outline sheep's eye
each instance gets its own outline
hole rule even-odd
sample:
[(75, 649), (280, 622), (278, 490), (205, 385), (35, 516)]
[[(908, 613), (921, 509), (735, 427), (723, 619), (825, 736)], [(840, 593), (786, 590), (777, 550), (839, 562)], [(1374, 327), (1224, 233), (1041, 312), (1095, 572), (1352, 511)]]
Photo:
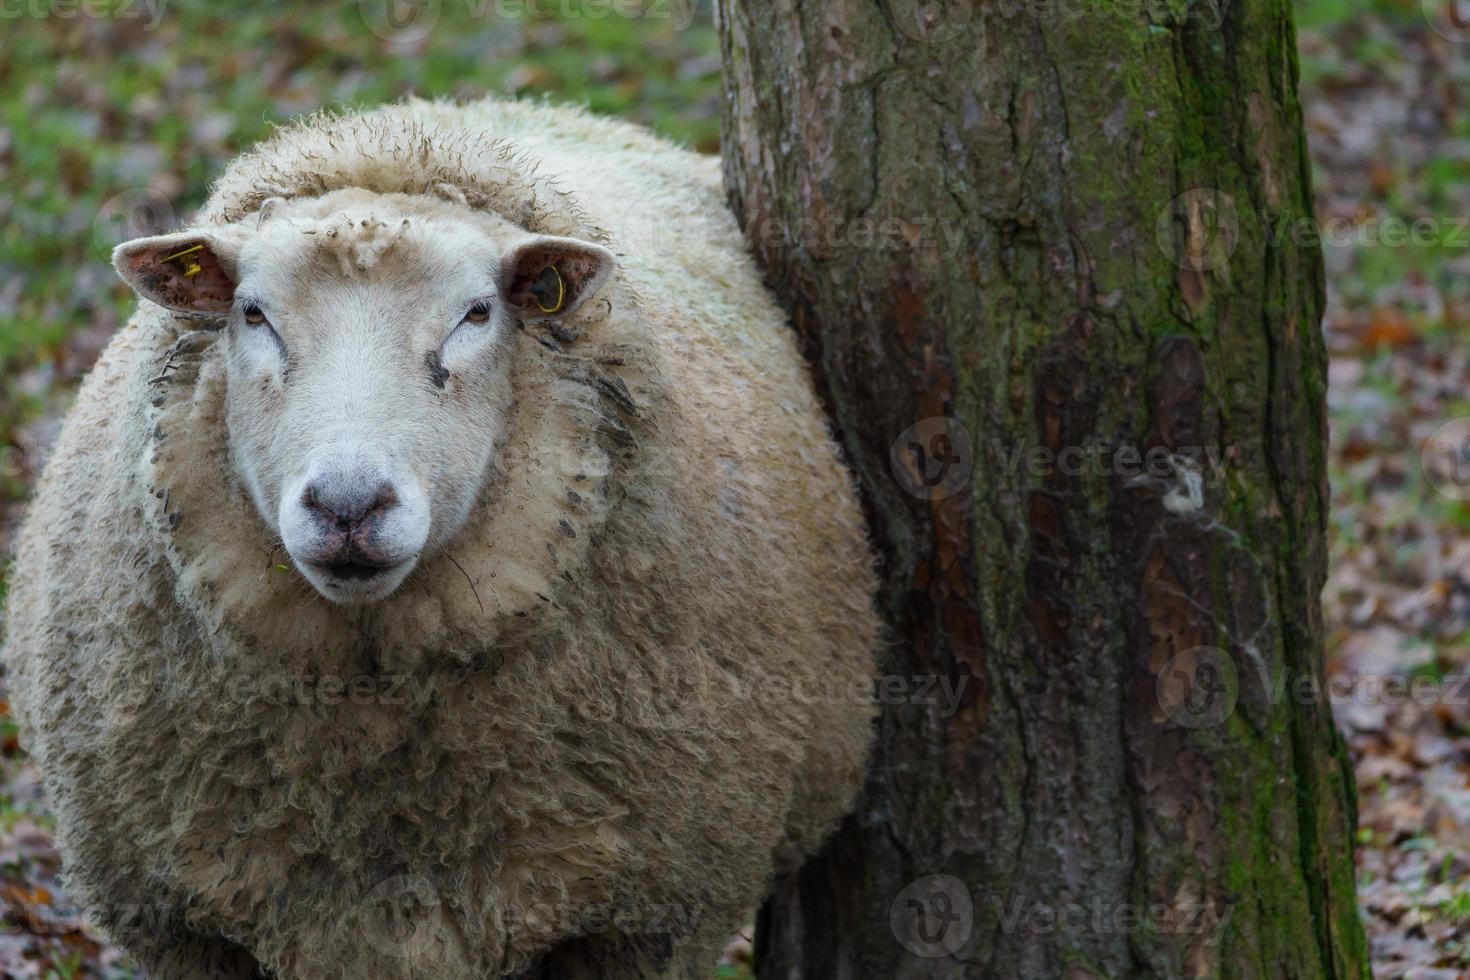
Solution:
[(248, 324), (255, 325), (259, 325), (266, 322), (266, 318), (263, 312), (257, 304), (251, 303), (245, 306), (243, 310), (244, 321)]
[(488, 322), (490, 315), (490, 307), (488, 302), (484, 301), (478, 301), (470, 307), (464, 317), (464, 321), (469, 323), (480, 324)]

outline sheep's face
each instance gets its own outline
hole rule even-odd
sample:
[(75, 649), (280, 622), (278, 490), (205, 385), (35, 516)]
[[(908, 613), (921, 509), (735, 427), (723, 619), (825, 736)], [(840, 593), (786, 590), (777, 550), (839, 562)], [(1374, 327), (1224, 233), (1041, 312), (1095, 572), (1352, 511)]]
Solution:
[(308, 201), (268, 205), (258, 222), (127, 242), (113, 257), (122, 275), (143, 297), (179, 312), (224, 320), (229, 440), (235, 472), (303, 575), (324, 597), (339, 603), (373, 602), (392, 594), (427, 552), (446, 545), (461, 528), (489, 478), (492, 458), (505, 439), (512, 408), (511, 353), (522, 318), (564, 316), (596, 291), (613, 266), (610, 252), (588, 242), (528, 234), (503, 220), (432, 198), (342, 191)]

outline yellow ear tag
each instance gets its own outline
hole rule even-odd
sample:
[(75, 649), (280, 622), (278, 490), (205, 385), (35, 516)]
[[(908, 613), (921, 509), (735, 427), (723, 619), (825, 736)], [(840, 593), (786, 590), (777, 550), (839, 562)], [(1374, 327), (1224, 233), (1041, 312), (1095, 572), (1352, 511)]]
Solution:
[[(544, 268), (530, 288), (531, 292), (535, 298), (537, 306), (543, 313), (555, 313), (563, 308), (565, 301), (565, 288), (563, 280), (555, 266), (548, 266)], [(554, 300), (549, 304), (545, 301), (547, 296), (554, 296)]]
[[(186, 256), (190, 256), (203, 250), (204, 244), (198, 244), (165, 257), (158, 261), (167, 262), (182, 259)], [(202, 266), (196, 261), (189, 261), (186, 265), (183, 274), (190, 279), (202, 271)]]

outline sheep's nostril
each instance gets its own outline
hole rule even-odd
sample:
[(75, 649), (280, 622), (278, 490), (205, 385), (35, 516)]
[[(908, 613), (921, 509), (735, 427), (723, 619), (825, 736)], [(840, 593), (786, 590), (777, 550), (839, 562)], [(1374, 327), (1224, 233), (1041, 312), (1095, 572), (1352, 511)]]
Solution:
[(376, 515), (387, 511), (398, 505), (399, 499), (392, 485), (386, 482), (380, 485), (364, 516)]
[(343, 531), (349, 531), (397, 506), (399, 499), (392, 484), (385, 481), (377, 483), (342, 483), (319, 481), (308, 485), (303, 492), (301, 500), (302, 506), (314, 515), (317, 520)]

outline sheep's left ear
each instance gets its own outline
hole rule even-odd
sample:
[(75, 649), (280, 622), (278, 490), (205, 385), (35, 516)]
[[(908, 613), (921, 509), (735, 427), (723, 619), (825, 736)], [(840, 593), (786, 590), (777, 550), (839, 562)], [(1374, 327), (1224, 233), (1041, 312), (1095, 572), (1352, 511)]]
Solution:
[(141, 238), (123, 243), (114, 250), (113, 261), (118, 273), (139, 295), (175, 312), (197, 316), (221, 316), (229, 312), (233, 304), (238, 275), (236, 251), (232, 244), (220, 236), (197, 232), (181, 232), (173, 234)]
[(615, 269), (615, 259), (611, 252), (598, 245), (572, 238), (549, 236), (537, 236), (517, 243), (503, 259), (501, 279), (504, 297), (519, 316), (535, 318), (558, 317), (571, 313), (598, 290)]

